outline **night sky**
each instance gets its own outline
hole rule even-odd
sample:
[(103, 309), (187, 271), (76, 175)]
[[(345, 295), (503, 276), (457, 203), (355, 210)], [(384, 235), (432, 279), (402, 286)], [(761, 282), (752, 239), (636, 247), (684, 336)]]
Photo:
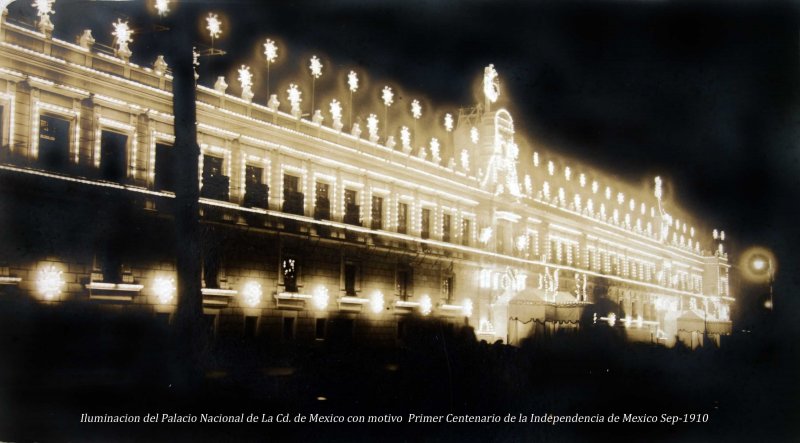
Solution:
[[(202, 10), (217, 12), (227, 20), (216, 46), (229, 52), (225, 56), (201, 60), (200, 83), (211, 87), (217, 75), (227, 75), (230, 93), (239, 94), (235, 70), (243, 62), (255, 70), (255, 102), (266, 103), (265, 68), (261, 45), (267, 36), (280, 43), (279, 62), (271, 68), (271, 88), (285, 104), (285, 88), (291, 80), (300, 84), (308, 105), (310, 80), (306, 66), (311, 53), (320, 56), (325, 67), (317, 86), (317, 106), (327, 113), (327, 101), (336, 96), (345, 104), (344, 77), (353, 68), (363, 77), (354, 105), (357, 115), (384, 114), (376, 99), (385, 83), (399, 92), (389, 120), (398, 125), (413, 96), (440, 114), (476, 103), (475, 85), (487, 63), (494, 63), (503, 83), (501, 105), (508, 107), (528, 147), (540, 146), (593, 165), (634, 184), (658, 174), (668, 180), (671, 198), (708, 226), (722, 227), (729, 235), (732, 255), (756, 243), (772, 248), (781, 262), (776, 296), (786, 295), (785, 307), (800, 305), (788, 295), (799, 291), (791, 252), (797, 243), (798, 161), (800, 140), (798, 98), (798, 8), (787, 3), (727, 2), (557, 2), (418, 0), (273, 1), (236, 0), (192, 3)], [(99, 2), (56, 0), (55, 36), (71, 41), (83, 28), (91, 28), (98, 43), (111, 44), (111, 22), (118, 17), (129, 17), (134, 28), (143, 27), (132, 43), (133, 61), (149, 66), (165, 37), (143, 31), (153, 19), (141, 2)], [(33, 22), (35, 16), (27, 1), (10, 6), (10, 16)], [(198, 23), (198, 47), (211, 43)], [(522, 161), (531, 157), (523, 151)]]

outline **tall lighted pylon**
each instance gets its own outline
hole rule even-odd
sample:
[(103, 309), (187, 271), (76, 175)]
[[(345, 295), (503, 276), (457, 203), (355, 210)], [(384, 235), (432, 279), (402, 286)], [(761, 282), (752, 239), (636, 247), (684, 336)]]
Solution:
[(319, 59), (316, 55), (313, 55), (310, 60), (310, 64), (309, 67), (312, 78), (312, 83), (311, 106), (311, 113), (313, 114), (314, 110), (315, 82), (321, 75), (323, 66)]
[(351, 70), (348, 75), (348, 81), (347, 79), (348, 87), (350, 94), (350, 100), (348, 110), (349, 108), (349, 124), (352, 128), (352, 111), (353, 107), (352, 104), (353, 98), (353, 94), (358, 90), (359, 84), (357, 73), (355, 71)]
[(393, 103), (393, 93), (391, 87), (385, 86), (382, 91), (382, 99), (384, 106), (385, 110), (384, 123), (386, 136), (388, 140), (388, 133), (389, 129), (388, 122), (388, 109)]

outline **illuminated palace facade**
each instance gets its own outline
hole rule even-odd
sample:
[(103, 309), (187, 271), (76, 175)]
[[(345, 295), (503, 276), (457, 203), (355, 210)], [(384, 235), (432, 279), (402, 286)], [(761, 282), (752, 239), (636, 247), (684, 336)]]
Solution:
[[(303, 118), (299, 103), (274, 94), (265, 106), (254, 102), (248, 70), (240, 70), (241, 95), (230, 95), (221, 76), (213, 88), (197, 86), (197, 105), (201, 206), (204, 315), (215, 334), (249, 335), (269, 340), (324, 340), (337, 330), (365, 343), (392, 343), (402, 338), (409, 316), (428, 317), (474, 327), (480, 339), (513, 343), (596, 324), (612, 324), (631, 339), (672, 345), (677, 338), (693, 345), (730, 333), (731, 298), (723, 232), (701, 229), (668, 203), (659, 177), (631, 185), (537, 148), (521, 157), (513, 117), (494, 103), (498, 95), (496, 73), (491, 65), (484, 70), (484, 104), (447, 116), (439, 139), (424, 139), (405, 126), (388, 138), (378, 128), (374, 114), (361, 126), (343, 128), (340, 109)], [(162, 56), (149, 67), (133, 64), (125, 41), (112, 53), (101, 50), (87, 30), (73, 44), (54, 38), (46, 25), (36, 29), (12, 23), (4, 16), (0, 28), (0, 103), (2, 150), (0, 157), (0, 295), (55, 306), (97, 305), (110, 310), (133, 310), (169, 321), (177, 306), (172, 205), (174, 201), (171, 75)]]

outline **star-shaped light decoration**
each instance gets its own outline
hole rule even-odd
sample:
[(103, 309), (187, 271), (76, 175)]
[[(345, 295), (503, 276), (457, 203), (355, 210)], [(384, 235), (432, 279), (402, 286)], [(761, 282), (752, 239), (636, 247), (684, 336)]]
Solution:
[(422, 109), (420, 104), (418, 100), (414, 99), (412, 102), (411, 106), (411, 110), (413, 118), (417, 120), (421, 117), (422, 113)]
[(371, 141), (375, 142), (378, 138), (378, 126), (379, 120), (375, 114), (370, 114), (367, 119), (367, 127), (369, 135)]
[(341, 112), (342, 110), (341, 105), (339, 101), (335, 99), (333, 99), (330, 103), (330, 112), (334, 121), (340, 121), (341, 119)]
[(388, 86), (385, 86), (382, 91), (382, 98), (384, 105), (384, 106), (389, 107), (393, 104), (393, 96), (392, 88)]
[(470, 130), (470, 138), (473, 144), (477, 144), (479, 140), (479, 132), (477, 128), (473, 126)]
[(356, 72), (352, 70), (348, 73), (348, 79), (347, 81), (349, 89), (352, 92), (356, 92), (359, 86), (359, 80)]
[(170, 11), (169, 6), (170, 0), (155, 0), (154, 6), (159, 16), (163, 17), (167, 15)]
[(444, 125), (447, 132), (451, 132), (453, 129), (454, 121), (452, 116), (450, 113), (446, 113), (444, 117)]
[(221, 22), (217, 14), (213, 13), (209, 13), (209, 14), (206, 18), (207, 25), (206, 28), (209, 32), (209, 34), (212, 39), (212, 41), (220, 36), (222, 31), (221, 28)]
[(318, 79), (321, 75), (323, 66), (319, 59), (316, 55), (313, 55), (310, 60), (309, 68), (314, 79)]
[(266, 59), (268, 63), (273, 63), (276, 59), (278, 55), (278, 48), (276, 43), (272, 39), (267, 39), (263, 46), (264, 46), (264, 54)]

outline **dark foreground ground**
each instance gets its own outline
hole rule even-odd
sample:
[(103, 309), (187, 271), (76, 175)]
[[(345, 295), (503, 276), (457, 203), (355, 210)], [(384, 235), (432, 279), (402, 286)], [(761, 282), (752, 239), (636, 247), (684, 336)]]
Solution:
[[(277, 345), (251, 340), (218, 341), (203, 356), (202, 376), (193, 381), (170, 332), (150, 318), (83, 310), (53, 311), (33, 305), (0, 308), (0, 441), (321, 441), (727, 441), (798, 441), (797, 372), (793, 371), (794, 340), (779, 340), (769, 327), (757, 332), (733, 334), (721, 349), (690, 351), (624, 343), (621, 331), (599, 326), (578, 335), (553, 337), (545, 342), (530, 342), (519, 348), (476, 342), (470, 329), (452, 330), (434, 322), (420, 320), (410, 325), (403, 346), (375, 351), (348, 340), (331, 340), (315, 346)], [(252, 423), (222, 424), (150, 423), (126, 424), (80, 423), (82, 413), (92, 415), (113, 414), (148, 415), (252, 414), (294, 418), (297, 414), (401, 416), (403, 424)], [(458, 424), (408, 423), (409, 414), (446, 415), (450, 413), (461, 415), (604, 415), (662, 415), (697, 414), (702, 423), (545, 424), (541, 423)]]

